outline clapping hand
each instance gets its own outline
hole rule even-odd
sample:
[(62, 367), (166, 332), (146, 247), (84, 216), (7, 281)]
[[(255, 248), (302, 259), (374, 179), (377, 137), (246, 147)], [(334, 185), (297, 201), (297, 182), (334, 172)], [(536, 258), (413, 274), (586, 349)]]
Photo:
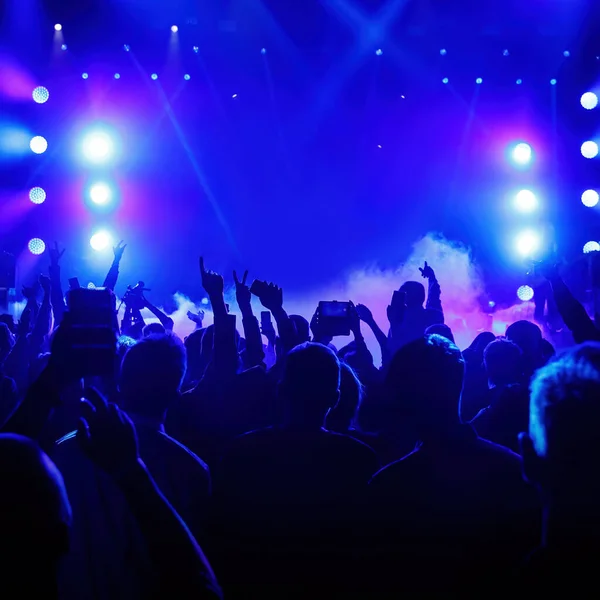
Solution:
[(424, 262), (424, 267), (419, 269), (423, 278), (429, 279), (433, 279), (435, 278), (435, 274), (432, 268), (428, 265), (427, 261)]
[(121, 240), (117, 245), (113, 247), (114, 258), (115, 262), (120, 262), (122, 258), (125, 249), (127, 245), (125, 242)]
[(248, 277), (248, 270), (245, 271), (242, 280), (240, 281), (235, 270), (234, 269), (233, 274), (236, 290), (236, 299), (242, 313), (251, 309), (251, 293), (249, 287), (246, 282)]
[(110, 475), (117, 475), (137, 465), (139, 460), (138, 442), (135, 428), (129, 417), (114, 404), (108, 402), (97, 390), (90, 388), (84, 392), (85, 398), (81, 402), (82, 415), (79, 421), (77, 432), (77, 438), (85, 454), (97, 465)]
[(356, 304), (356, 310), (360, 320), (368, 324), (372, 323), (374, 321), (372, 313), (369, 308), (362, 304)]
[(222, 297), (224, 289), (224, 284), (223, 277), (219, 274), (212, 271), (206, 270), (203, 257), (200, 257), (199, 264), (200, 262), (201, 279), (203, 287), (210, 298), (217, 296), (221, 296)]

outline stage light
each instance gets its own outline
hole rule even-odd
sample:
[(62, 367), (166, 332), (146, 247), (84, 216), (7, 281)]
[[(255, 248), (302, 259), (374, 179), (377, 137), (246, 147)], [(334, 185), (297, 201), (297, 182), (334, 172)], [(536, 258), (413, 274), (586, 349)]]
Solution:
[(208, 305), (209, 303), (209, 299), (206, 297), (205, 297), (201, 299), (201, 304), (204, 305)]
[(532, 300), (534, 296), (534, 291), (532, 287), (528, 285), (521, 285), (517, 291), (517, 295), (520, 300), (524, 302)]
[(156, 80), (158, 79), (158, 75), (156, 73), (152, 73), (154, 74), (151, 74), (151, 78), (152, 80)]
[(41, 154), (45, 152), (48, 146), (48, 144), (45, 138), (41, 136), (36, 136), (31, 139), (30, 144), (30, 149), (36, 154)]
[(516, 238), (515, 245), (517, 252), (524, 257), (529, 257), (535, 253), (539, 248), (541, 244), (540, 236), (532, 230), (527, 230), (520, 233)]
[(119, 73), (115, 73), (114, 75), (114, 79), (116, 80), (120, 79), (120, 75)]
[(584, 245), (583, 250), (585, 254), (593, 252), (597, 252), (600, 251), (600, 243), (599, 243), (595, 241), (589, 241)]
[(266, 55), (267, 51), (266, 52), (266, 48), (262, 48), (261, 50), (261, 54), (264, 55)]
[(193, 51), (194, 53), (198, 53), (199, 51), (199, 47), (197, 46), (193, 46)]
[(191, 77), (190, 76), (189, 74), (184, 74), (184, 79), (185, 81), (189, 81)]
[(103, 205), (107, 204), (110, 200), (112, 195), (110, 187), (104, 183), (97, 183), (92, 185), (89, 191), (89, 195), (92, 202), (98, 205)]
[(511, 152), (512, 160), (519, 165), (526, 165), (531, 162), (532, 156), (532, 149), (530, 145), (524, 142), (520, 142), (515, 145)]
[(64, 51), (68, 50), (67, 49), (67, 45), (66, 44), (62, 44), (61, 46), (61, 50)]
[(550, 84), (553, 86), (557, 84), (557, 80), (554, 78), (550, 80)]
[(62, 25), (57, 23), (57, 24), (54, 25), (55, 32), (56, 31), (61, 31), (62, 29)]
[(236, 93), (232, 95), (233, 100), (234, 99), (238, 97), (238, 94)]
[(507, 57), (508, 55), (509, 57), (509, 51), (508, 49), (504, 49), (503, 52), (503, 56)]
[(37, 86), (32, 93), (32, 97), (35, 102), (39, 104), (42, 104), (48, 101), (49, 97), (49, 93), (48, 89), (42, 86)]
[(516, 80), (516, 84), (519, 85), (523, 84), (522, 83), (522, 78), (521, 80), (520, 78)]
[(570, 57), (570, 51), (566, 50), (563, 52), (563, 56), (566, 57)]
[(44, 189), (40, 187), (34, 187), (30, 190), (29, 195), (30, 201), (35, 204), (42, 204), (46, 199), (46, 193)]
[(92, 282), (88, 282), (87, 287), (87, 289), (96, 289), (96, 285)]
[(584, 206), (592, 208), (596, 206), (600, 200), (600, 196), (597, 191), (592, 189), (588, 189), (582, 193), (581, 200)]
[(91, 236), (90, 241), (90, 246), (96, 251), (101, 251), (105, 249), (110, 245), (111, 241), (111, 236), (105, 231), (99, 231)]
[(130, 45), (128, 44), (124, 44), (123, 48), (125, 52), (130, 52)]
[(598, 148), (598, 144), (594, 141), (587, 141), (582, 144), (581, 149), (581, 154), (586, 158), (590, 159), (595, 158), (598, 154), (599, 149)]
[(449, 80), (446, 76), (445, 79), (444, 77), (442, 81), (443, 83), (444, 84), (448, 84), (449, 82)]
[(82, 143), (82, 151), (85, 157), (89, 162), (98, 164), (106, 162), (112, 156), (114, 148), (113, 143), (110, 137), (106, 132), (100, 131), (94, 131), (85, 136)]
[(476, 80), (476, 84), (482, 84), (483, 80), (482, 78), (477, 78)]
[(440, 51), (440, 55), (445, 56), (447, 54), (447, 50), (445, 49), (441, 49)]
[(28, 246), (29, 251), (34, 255), (38, 255), (42, 254), (45, 250), (46, 246), (43, 240), (39, 238), (34, 238), (29, 241)]
[(178, 27), (177, 25), (173, 25), (172, 27), (171, 25), (171, 32), (173, 33), (177, 33), (178, 31)]
[(85, 80), (87, 80), (89, 76), (87, 72), (85, 72), (82, 74), (82, 78)]
[(591, 110), (595, 108), (598, 104), (598, 96), (593, 92), (585, 92), (581, 97), (581, 106), (587, 110)]
[(375, 53), (377, 56), (381, 56), (383, 53), (382, 49), (380, 48), (378, 49), (377, 49)]
[(521, 212), (532, 212), (537, 208), (538, 204), (537, 197), (531, 190), (523, 189), (518, 192), (515, 197), (515, 208)]

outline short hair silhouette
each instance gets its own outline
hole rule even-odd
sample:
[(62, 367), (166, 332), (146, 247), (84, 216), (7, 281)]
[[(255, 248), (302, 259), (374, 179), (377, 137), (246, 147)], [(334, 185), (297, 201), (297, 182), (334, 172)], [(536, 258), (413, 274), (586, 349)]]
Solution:
[(401, 286), (400, 291), (404, 292), (406, 297), (406, 307), (416, 307), (423, 306), (426, 296), (425, 287), (420, 282), (412, 281), (407, 281)]
[(295, 327), (299, 343), (303, 343), (310, 340), (310, 326), (308, 321), (303, 317), (299, 315), (293, 314), (289, 316)]
[(440, 323), (436, 323), (428, 327), (425, 331), (425, 335), (432, 335), (436, 334), (441, 336), (447, 339), (453, 343), (455, 343), (455, 340), (452, 331), (448, 325)]
[(142, 333), (143, 337), (147, 337), (154, 334), (162, 334), (166, 333), (166, 329), (162, 324), (157, 322), (153, 322), (148, 324), (144, 326)]
[(483, 359), (488, 379), (493, 385), (498, 386), (518, 383), (523, 373), (522, 351), (515, 343), (505, 339), (497, 339), (489, 344), (484, 351)]

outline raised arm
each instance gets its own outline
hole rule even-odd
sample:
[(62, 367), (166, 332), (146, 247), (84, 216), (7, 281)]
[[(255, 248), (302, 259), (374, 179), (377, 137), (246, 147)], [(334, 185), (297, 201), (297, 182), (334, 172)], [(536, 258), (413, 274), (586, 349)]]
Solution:
[(32, 332), (30, 338), (30, 352), (36, 355), (40, 350), (45, 337), (50, 334), (52, 321), (51, 286), (50, 278), (40, 274), (39, 281), (43, 291), (43, 299), (38, 311)]
[(112, 264), (103, 283), (103, 287), (110, 289), (114, 291), (118, 279), (119, 271), (119, 266), (125, 249), (127, 245), (122, 241), (113, 248), (114, 258)]
[(164, 312), (154, 305), (144, 297), (145, 306), (154, 315), (159, 319), (159, 321), (167, 331), (172, 331), (174, 326), (174, 321), (164, 313)]
[(297, 345), (297, 336), (295, 327), (292, 321), (287, 314), (283, 307), (283, 293), (282, 289), (273, 283), (268, 283), (258, 296), (261, 303), (265, 308), (271, 312), (277, 324), (278, 333), (283, 346), (284, 354), (286, 354)]
[(135, 427), (128, 417), (115, 404), (109, 404), (94, 390), (88, 390), (82, 403), (83, 416), (78, 427), (77, 437), (83, 450), (92, 461), (109, 475), (119, 487), (124, 495), (146, 542), (157, 586), (155, 597), (186, 599), (216, 599), (222, 597), (221, 591), (211, 567), (191, 532), (159, 489), (140, 457)]
[(441, 288), (438, 282), (433, 269), (425, 262), (423, 268), (420, 268), (421, 275), (428, 280), (428, 290), (426, 306), (427, 309), (439, 311), (443, 314), (443, 310), (441, 300)]
[(358, 304), (356, 307), (357, 313), (361, 321), (365, 322), (372, 330), (381, 349), (382, 361), (383, 366), (387, 365), (391, 357), (389, 351), (388, 338), (378, 325), (375, 320), (369, 308), (362, 304)]
[(51, 300), (54, 317), (54, 321), (55, 327), (59, 325), (66, 310), (66, 306), (61, 281), (60, 261), (66, 249), (60, 250), (57, 242), (55, 242), (53, 247), (49, 248), (50, 261), (49, 274), (51, 282)]
[(246, 347), (244, 351), (244, 368), (250, 368), (262, 364), (265, 357), (263, 349), (262, 340), (259, 323), (252, 310), (251, 301), (251, 293), (247, 283), (248, 271), (246, 270), (241, 281), (240, 281), (235, 270), (233, 274), (236, 290), (236, 300), (242, 316), (242, 321), (246, 343)]

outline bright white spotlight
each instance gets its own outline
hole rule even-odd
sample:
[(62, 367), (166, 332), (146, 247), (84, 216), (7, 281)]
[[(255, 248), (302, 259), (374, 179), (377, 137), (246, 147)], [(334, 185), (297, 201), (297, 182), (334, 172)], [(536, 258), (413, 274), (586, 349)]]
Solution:
[(525, 189), (518, 192), (515, 197), (515, 208), (521, 212), (532, 212), (537, 208), (538, 204), (537, 198), (535, 194), (530, 190)]
[(45, 152), (48, 146), (48, 144), (45, 138), (41, 136), (36, 136), (31, 139), (30, 144), (30, 150), (36, 154), (41, 154)]
[(587, 110), (591, 110), (595, 108), (598, 104), (598, 96), (593, 92), (585, 92), (581, 97), (581, 106)]
[(526, 165), (531, 162), (532, 156), (532, 149), (530, 145), (526, 143), (522, 142), (516, 144), (513, 149), (511, 154), (514, 162), (520, 165)]
[(92, 185), (89, 192), (92, 202), (99, 205), (105, 205), (110, 201), (111, 197), (111, 189), (107, 184), (103, 183), (97, 183)]
[(600, 244), (596, 241), (589, 241), (584, 245), (583, 250), (585, 254), (593, 252), (596, 252), (600, 251)]
[(151, 74), (151, 78), (152, 80), (156, 80), (158, 79), (158, 75), (156, 73), (152, 73), (154, 74)]
[(588, 189), (582, 193), (581, 200), (584, 206), (592, 208), (596, 206), (600, 200), (600, 196), (597, 191), (592, 189)]
[(89, 76), (87, 72), (83, 72), (85, 73), (82, 73), (82, 78), (84, 79), (88, 79)]
[(185, 75), (184, 73), (184, 79), (185, 81), (189, 81), (190, 79), (190, 75), (186, 73)]
[(112, 140), (106, 132), (100, 131), (96, 131), (87, 134), (84, 139), (82, 145), (82, 150), (84, 155), (87, 160), (93, 163), (103, 163), (110, 159), (114, 149)]
[(586, 158), (590, 159), (595, 158), (598, 154), (599, 149), (598, 144), (594, 141), (587, 141), (582, 144), (581, 149), (581, 154)]
[(110, 245), (111, 241), (111, 236), (105, 231), (99, 231), (91, 236), (90, 240), (90, 244), (92, 248), (96, 251), (101, 251), (105, 249)]
[(67, 45), (66, 44), (62, 44), (61, 46), (61, 50), (64, 51), (68, 50), (67, 49)]
[(531, 230), (527, 230), (520, 233), (517, 237), (515, 242), (515, 246), (518, 253), (525, 257), (530, 257), (540, 248), (541, 242), (540, 236), (535, 232)]
[(177, 25), (173, 25), (172, 27), (171, 25), (171, 30), (173, 33), (177, 33), (178, 31), (178, 27)]
[(476, 84), (482, 84), (483, 80), (482, 78), (477, 78), (476, 80)]
[(96, 287), (96, 285), (92, 282), (88, 282), (87, 287), (87, 289), (95, 289)]
[(49, 98), (49, 93), (48, 89), (42, 86), (37, 86), (32, 93), (32, 97), (35, 102), (39, 104), (46, 103)]
[(517, 291), (517, 295), (520, 300), (524, 302), (532, 300), (534, 296), (534, 291), (532, 287), (528, 285), (521, 285)]
[(34, 238), (29, 241), (28, 246), (29, 251), (34, 255), (38, 255), (42, 254), (45, 250), (46, 246), (43, 240), (39, 238)]
[(54, 26), (55, 31), (61, 31), (62, 29), (62, 25), (58, 23)]
[(29, 195), (30, 201), (35, 204), (42, 204), (46, 199), (46, 193), (44, 189), (40, 187), (34, 187), (30, 190)]

